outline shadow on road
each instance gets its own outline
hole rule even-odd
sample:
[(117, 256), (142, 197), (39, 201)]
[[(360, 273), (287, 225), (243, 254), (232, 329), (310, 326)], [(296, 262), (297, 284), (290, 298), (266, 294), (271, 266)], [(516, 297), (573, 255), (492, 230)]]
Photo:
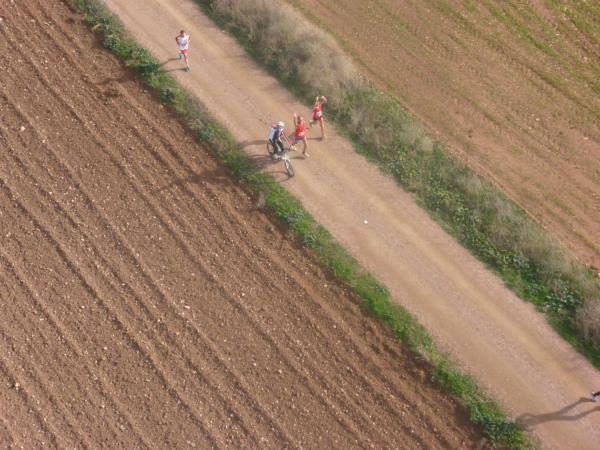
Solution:
[(163, 67), (164, 66), (170, 62), (177, 61), (180, 59), (176, 57), (173, 58), (170, 58), (159, 64), (159, 67)]
[(174, 68), (162, 70), (159, 71), (163, 73), (167, 73), (181, 71), (187, 72), (186, 67), (181, 67), (179, 68)]
[(166, 73), (180, 71), (186, 71), (186, 67), (175, 67), (166, 69), (164, 68), (168, 63), (173, 62), (179, 61), (179, 57), (173, 57), (175, 58), (170, 58), (164, 61), (159, 64), (159, 71), (162, 73)]
[(557, 411), (536, 415), (528, 413), (524, 413), (515, 419), (515, 422), (526, 430), (530, 430), (536, 426), (546, 422), (565, 421), (576, 421), (594, 412), (600, 412), (600, 406), (596, 406), (579, 413), (573, 414), (568, 413), (579, 404), (590, 403), (592, 402), (589, 398), (582, 397), (574, 402), (565, 406)]
[(264, 169), (268, 167), (278, 163), (280, 161), (274, 160), (268, 155), (266, 154), (254, 154), (252, 155), (248, 155), (249, 159), (258, 167), (261, 169)]

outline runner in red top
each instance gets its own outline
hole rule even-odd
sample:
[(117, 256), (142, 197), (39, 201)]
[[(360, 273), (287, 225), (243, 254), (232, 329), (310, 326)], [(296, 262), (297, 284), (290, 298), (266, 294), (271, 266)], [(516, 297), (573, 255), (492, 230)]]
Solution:
[(303, 154), (307, 159), (309, 156), (307, 150), (307, 142), (305, 130), (306, 129), (305, 124), (304, 118), (302, 116), (298, 116), (294, 112), (294, 117), (295, 131), (293, 137), (294, 142), (293, 143), (294, 145), (301, 141), (303, 142)]
[(310, 126), (317, 122), (320, 124), (321, 132), (321, 140), (326, 138), (325, 134), (325, 130), (322, 110), (322, 106), (328, 101), (324, 96), (317, 96), (314, 103), (313, 112), (313, 117), (310, 122)]

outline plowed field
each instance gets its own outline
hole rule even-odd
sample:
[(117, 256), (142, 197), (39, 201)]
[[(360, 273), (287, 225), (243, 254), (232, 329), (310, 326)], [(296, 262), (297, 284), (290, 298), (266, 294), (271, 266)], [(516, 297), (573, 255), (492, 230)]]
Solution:
[(481, 438), (453, 402), (430, 386), (427, 374), (380, 324), (361, 313), (357, 300), (335, 283), (262, 212), (252, 200), (114, 58), (102, 49), (80, 19), (58, 0), (24, 0), (0, 4), (0, 161), (0, 447), (113, 448), (241, 448), (365, 448), (473, 448)]
[(456, 154), (479, 172), (491, 179), (588, 264), (600, 269), (600, 67), (597, 62), (600, 51), (600, 7), (597, 1), (504, 0), (500, 1), (420, 0), (307, 0), (300, 2), (286, 0), (293, 6), (299, 6), (326, 28), (333, 31), (359, 63), (367, 76), (397, 96)]

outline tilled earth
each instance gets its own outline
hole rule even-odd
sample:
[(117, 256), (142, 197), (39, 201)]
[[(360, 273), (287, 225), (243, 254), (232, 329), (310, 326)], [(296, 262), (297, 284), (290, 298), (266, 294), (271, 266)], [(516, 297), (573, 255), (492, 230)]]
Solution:
[(224, 171), (111, 55), (104, 51), (80, 19), (59, 0), (25, 0), (0, 4), (0, 179), (0, 447), (117, 448), (241, 448), (365, 448), (474, 448), (482, 439), (453, 401), (430, 386), (427, 370), (378, 323), (362, 313), (356, 299), (327, 276), (311, 256), (286, 236)]

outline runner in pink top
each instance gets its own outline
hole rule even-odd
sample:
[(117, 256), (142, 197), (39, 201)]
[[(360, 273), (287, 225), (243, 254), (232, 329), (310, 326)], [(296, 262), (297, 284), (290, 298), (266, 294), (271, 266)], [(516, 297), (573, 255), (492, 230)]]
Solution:
[(310, 122), (310, 126), (317, 122), (320, 124), (321, 132), (321, 140), (326, 138), (325, 134), (325, 130), (323, 116), (322, 108), (323, 104), (327, 102), (327, 99), (323, 96), (317, 96), (314, 103), (313, 112), (313, 117)]

